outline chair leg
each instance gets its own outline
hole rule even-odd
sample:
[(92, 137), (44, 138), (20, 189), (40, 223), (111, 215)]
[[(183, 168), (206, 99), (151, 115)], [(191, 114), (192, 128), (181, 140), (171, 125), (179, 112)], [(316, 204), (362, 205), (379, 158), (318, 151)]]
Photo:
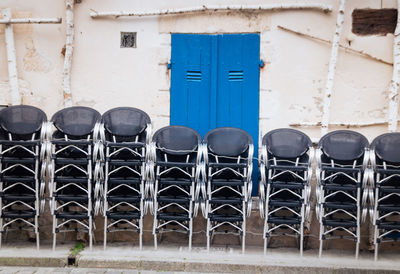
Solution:
[(36, 247), (38, 251), (40, 248), (40, 242), (39, 233), (38, 224), (39, 226), (38, 221), (38, 216), (35, 216), (35, 227), (36, 243)]
[(139, 249), (142, 250), (143, 234), (143, 216), (141, 216), (139, 223)]
[(304, 233), (304, 226), (302, 221), (300, 229), (300, 256), (303, 256), (303, 249)]
[(359, 240), (357, 239), (356, 245), (355, 258), (358, 259), (359, 257)]
[(190, 218), (189, 223), (189, 244), (188, 242), (189, 247), (188, 247), (189, 249), (189, 253), (192, 249), (192, 242), (193, 226), (193, 220), (194, 219)]
[(57, 231), (56, 233), (57, 225), (57, 220), (55, 215), (53, 215), (53, 246), (52, 248), (54, 252), (56, 248), (56, 243)]
[(89, 248), (91, 252), (93, 248), (93, 223), (92, 216), (90, 216), (89, 219)]
[(264, 241), (264, 257), (266, 255), (267, 251), (267, 239), (265, 236)]
[(108, 219), (106, 215), (104, 218), (104, 230), (103, 249), (106, 250), (107, 240), (107, 233)]
[(2, 246), (3, 231), (3, 218), (0, 218), (0, 249)]
[(207, 235), (206, 234), (207, 238), (207, 250), (209, 253), (210, 249), (210, 221), (208, 217), (207, 222), (207, 227), (206, 231)]

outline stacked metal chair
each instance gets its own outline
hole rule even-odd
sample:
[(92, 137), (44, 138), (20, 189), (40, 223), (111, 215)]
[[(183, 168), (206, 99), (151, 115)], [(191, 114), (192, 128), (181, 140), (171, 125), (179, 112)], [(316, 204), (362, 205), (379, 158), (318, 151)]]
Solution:
[(209, 250), (214, 235), (229, 233), (240, 236), (242, 247), (242, 253), (245, 249), (246, 221), (246, 217), (251, 214), (251, 201), (252, 183), (251, 179), (252, 171), (252, 161), (254, 149), (251, 136), (246, 132), (238, 128), (226, 127), (222, 127), (209, 131), (205, 136), (203, 142), (204, 147), (203, 152), (204, 161), (207, 166), (207, 196), (204, 213), (207, 218), (207, 249)]
[(311, 140), (307, 135), (297, 130), (284, 128), (271, 131), (264, 136), (262, 142), (262, 151), (260, 159), (260, 174), (259, 193), (260, 213), (262, 218), (265, 218), (263, 235), (264, 241), (264, 253), (266, 253), (268, 241), (272, 236), (277, 236), (281, 235), (297, 237), (299, 241), (300, 253), (302, 256), (303, 250), (304, 222), (310, 217), (310, 203), (312, 168), (312, 164), (314, 155), (314, 151)]
[(370, 158), (372, 167), (375, 172), (375, 176), (370, 177), (368, 194), (370, 205), (370, 215), (375, 229), (374, 233), (375, 255), (375, 261), (378, 257), (379, 243), (397, 241), (400, 236), (400, 221), (399, 217), (400, 213), (400, 133), (388, 133), (379, 136), (374, 139), (371, 145)]
[(39, 233), (38, 220), (40, 212), (43, 211), (45, 202), (44, 197), (46, 169), (46, 150), (43, 144), (45, 140), (47, 117), (43, 111), (33, 106), (18, 105), (3, 109), (0, 113), (1, 138), (0, 139), (0, 172), (1, 176), (0, 187), (0, 246), (3, 233), (7, 233), (13, 230), (26, 230), (35, 233), (37, 249), (39, 249)]
[[(50, 194), (50, 205), (53, 218), (53, 249), (55, 249), (56, 243), (56, 237), (59, 232), (87, 232), (89, 235), (89, 245), (91, 250), (93, 239), (93, 232), (94, 204), (100, 204), (94, 199), (94, 182), (102, 181), (103, 172), (100, 164), (93, 167), (93, 161), (92, 157), (99, 152), (94, 153), (94, 145), (99, 134), (98, 130), (101, 116), (96, 110), (86, 107), (69, 107), (61, 110), (54, 114), (51, 120), (56, 130), (52, 135), (51, 142), (52, 162), (48, 165), (48, 169), (50, 176), (49, 186)], [(95, 159), (95, 162), (99, 163), (99, 161)]]
[(157, 248), (157, 236), (167, 232), (179, 232), (188, 234), (188, 246), (190, 251), (192, 246), (193, 218), (198, 212), (194, 208), (196, 199), (199, 195), (199, 191), (196, 191), (199, 178), (199, 166), (202, 154), (198, 151), (201, 146), (201, 137), (198, 132), (190, 128), (182, 126), (167, 126), (156, 131), (153, 137), (153, 144), (155, 155), (154, 215), (153, 231), (155, 248)]
[(318, 219), (320, 223), (320, 241), (319, 256), (322, 256), (323, 241), (337, 238), (354, 240), (356, 243), (356, 249), (355, 254), (357, 259), (359, 254), (360, 232), (360, 225), (367, 215), (366, 206), (366, 197), (362, 198), (362, 190), (367, 186), (368, 176), (363, 176), (369, 160), (368, 144), (368, 140), (362, 135), (356, 132), (347, 130), (339, 130), (328, 133), (320, 139), (317, 150), (317, 166), (316, 170), (317, 182), (316, 190), (317, 200), (316, 211)]
[(149, 116), (141, 110), (135, 108), (125, 107), (118, 107), (110, 110), (103, 114), (102, 121), (104, 125), (105, 135), (106, 160), (105, 164), (104, 215), (104, 248), (106, 248), (108, 232), (127, 231), (139, 232), (139, 241), (140, 249), (142, 246), (143, 222), (143, 217), (145, 212), (144, 199), (149, 203), (150, 194), (147, 190), (147, 197), (144, 190), (146, 178), (146, 158), (147, 148), (151, 134), (151, 121)]

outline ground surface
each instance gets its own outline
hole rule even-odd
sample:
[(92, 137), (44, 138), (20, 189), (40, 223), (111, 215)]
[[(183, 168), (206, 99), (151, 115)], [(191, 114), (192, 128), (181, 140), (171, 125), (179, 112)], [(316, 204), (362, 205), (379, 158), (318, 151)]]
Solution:
[(106, 251), (101, 245), (95, 245), (92, 251), (86, 248), (72, 259), (71, 249), (75, 245), (71, 244), (58, 245), (56, 251), (52, 251), (50, 246), (43, 244), (38, 252), (32, 245), (14, 245), (10, 243), (0, 248), (0, 273), (112, 273), (193, 272), (200, 273), (204, 272), (237, 273), (305, 273), (309, 274), (316, 273), (400, 273), (400, 262), (398, 253), (382, 253), (378, 261), (374, 262), (372, 253), (362, 252), (359, 259), (355, 259), (353, 253), (336, 249), (324, 250), (323, 257), (319, 258), (316, 250), (306, 250), (304, 256), (300, 257), (298, 250), (279, 248), (268, 250), (268, 254), (264, 256), (262, 249), (258, 247), (246, 247), (246, 253), (242, 254), (239, 247), (213, 246), (209, 252), (203, 247), (194, 247), (190, 253), (186, 246), (160, 245), (156, 252), (152, 246), (145, 246), (142, 251), (137, 247), (127, 243), (109, 244)]

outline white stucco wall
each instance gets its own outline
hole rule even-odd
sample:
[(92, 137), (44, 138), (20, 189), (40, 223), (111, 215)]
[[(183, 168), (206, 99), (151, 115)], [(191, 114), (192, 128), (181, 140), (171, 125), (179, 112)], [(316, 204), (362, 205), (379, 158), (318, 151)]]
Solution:
[[(92, 9), (99, 11), (136, 10), (153, 10), (164, 8), (197, 6), (205, 4), (214, 5), (222, 4), (219, 0), (198, 1), (194, 0), (154, 1), (124, 0), (103, 1), (97, 0), (83, 0), (75, 8), (75, 46), (72, 71), (72, 96), (74, 104), (93, 107), (102, 112), (117, 106), (134, 106), (142, 109), (150, 115), (156, 129), (169, 124), (169, 88), (170, 76), (167, 64), (170, 58), (170, 33), (215, 33), (256, 32), (261, 34), (261, 57), (266, 63), (260, 74), (260, 135), (279, 127), (287, 127), (290, 123), (317, 122), (321, 119), (322, 99), (326, 78), (330, 53), (330, 45), (278, 29), (278, 25), (332, 41), (339, 0), (318, 1), (312, 0), (285, 0), (284, 3), (324, 3), (333, 5), (333, 12), (328, 14), (316, 11), (232, 12), (209, 12), (202, 14), (136, 18), (131, 17), (91, 19), (88, 12)], [(63, 0), (1, 0), (0, 8), (11, 7), (15, 17), (63, 17), (63, 23), (59, 25), (15, 25), (15, 38), (20, 85), (24, 104), (30, 104), (43, 108), (49, 116), (63, 106), (61, 84), (62, 80), (63, 58), (61, 51), (65, 43), (65, 9)], [(348, 122), (363, 122), (386, 118), (388, 86), (392, 72), (392, 66), (340, 49), (331, 107), (331, 121)], [(341, 44), (391, 62), (393, 35), (381, 36), (353, 36), (351, 32), (351, 13), (354, 8), (395, 8), (395, 0), (353, 0), (347, 2), (343, 32)], [(4, 27), (0, 25), (0, 104), (10, 104), (4, 31)], [(120, 48), (120, 31), (137, 32), (137, 48)], [(386, 131), (387, 125), (356, 128), (370, 139)], [(252, 4), (281, 3), (277, 0), (228, 0), (223, 4)], [(318, 127), (299, 128), (315, 138), (321, 134)], [(352, 36), (353, 40), (350, 46), (346, 38)]]

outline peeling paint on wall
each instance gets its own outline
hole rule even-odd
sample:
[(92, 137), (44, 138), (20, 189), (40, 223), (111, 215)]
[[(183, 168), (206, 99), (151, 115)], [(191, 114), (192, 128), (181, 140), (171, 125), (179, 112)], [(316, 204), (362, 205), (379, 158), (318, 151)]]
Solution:
[(27, 71), (44, 72), (48, 72), (52, 69), (52, 65), (50, 61), (45, 57), (39, 53), (38, 53), (36, 49), (32, 38), (30, 37), (29, 37), (25, 39), (25, 46), (26, 52), (23, 58), (24, 70)]

